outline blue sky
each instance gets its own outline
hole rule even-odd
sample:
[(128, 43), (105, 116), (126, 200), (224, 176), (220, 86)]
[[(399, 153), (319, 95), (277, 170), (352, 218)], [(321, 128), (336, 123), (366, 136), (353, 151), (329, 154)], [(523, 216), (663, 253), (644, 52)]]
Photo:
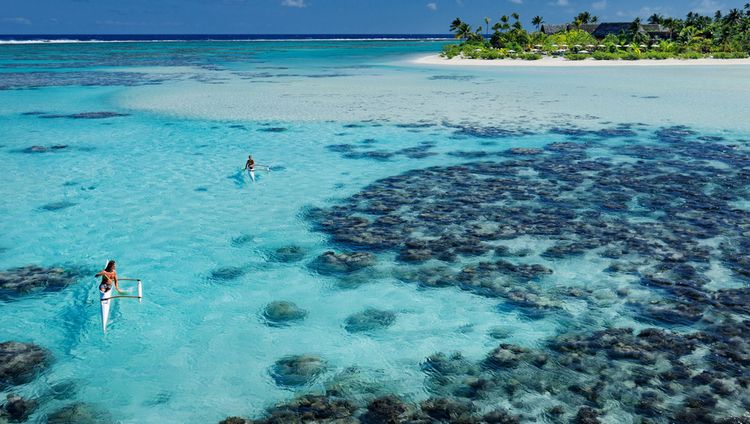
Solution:
[(608, 21), (630, 21), (637, 16), (646, 17), (655, 12), (683, 17), (690, 10), (712, 15), (718, 9), (741, 8), (747, 0), (479, 0), (0, 0), (0, 34), (39, 34), (110, 33), (114, 34), (201, 33), (289, 34), (300, 33), (446, 33), (449, 22), (457, 16), (477, 24), (486, 16), (493, 18), (516, 11), (521, 14), (524, 25), (530, 26), (528, 21), (535, 15), (542, 15), (548, 23), (566, 22), (579, 11), (588, 10)]

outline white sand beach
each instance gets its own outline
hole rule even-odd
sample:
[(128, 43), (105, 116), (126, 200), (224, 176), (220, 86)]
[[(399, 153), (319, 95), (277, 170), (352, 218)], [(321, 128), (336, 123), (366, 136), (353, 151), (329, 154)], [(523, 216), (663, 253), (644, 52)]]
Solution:
[(557, 57), (544, 57), (539, 60), (501, 59), (492, 60), (470, 59), (455, 57), (451, 59), (446, 59), (437, 54), (418, 58), (412, 62), (416, 64), (429, 65), (462, 66), (505, 67), (584, 67), (637, 66), (725, 66), (750, 65), (750, 59), (713, 59), (709, 58), (697, 59), (676, 59), (654, 60), (645, 59), (632, 61), (624, 60), (617, 60), (613, 61), (589, 59), (575, 61)]

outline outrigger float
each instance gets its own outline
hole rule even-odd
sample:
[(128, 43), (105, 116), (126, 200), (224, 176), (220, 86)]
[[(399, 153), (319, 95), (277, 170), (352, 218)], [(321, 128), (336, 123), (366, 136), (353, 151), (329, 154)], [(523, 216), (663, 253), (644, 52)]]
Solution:
[(117, 281), (137, 281), (137, 296), (129, 295), (122, 295), (112, 296), (112, 291), (115, 287), (111, 285), (108, 291), (100, 292), (101, 296), (100, 301), (101, 307), (102, 330), (106, 334), (109, 318), (111, 303), (112, 299), (121, 299), (125, 298), (130, 299), (138, 299), (140, 304), (142, 301), (142, 281), (139, 279), (120, 279)]

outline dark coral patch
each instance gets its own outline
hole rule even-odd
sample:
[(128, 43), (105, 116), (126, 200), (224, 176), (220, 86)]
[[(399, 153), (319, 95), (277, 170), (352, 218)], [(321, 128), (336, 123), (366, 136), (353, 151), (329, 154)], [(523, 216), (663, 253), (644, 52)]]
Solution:
[(44, 153), (59, 152), (65, 149), (68, 149), (69, 146), (60, 144), (60, 145), (43, 146), (37, 145), (32, 146), (22, 149), (15, 151), (21, 153), (33, 154)]
[(307, 254), (307, 250), (301, 246), (293, 245), (286, 246), (280, 247), (272, 251), (269, 255), (269, 259), (276, 262), (286, 263), (290, 263), (297, 262), (303, 259)]
[(314, 355), (295, 355), (282, 358), (276, 361), (270, 372), (272, 377), (278, 385), (287, 387), (300, 386), (312, 383), (321, 374), (326, 371), (327, 367), (326, 361), (319, 357)]
[(58, 211), (72, 207), (77, 205), (77, 203), (66, 201), (60, 201), (56, 202), (52, 202), (44, 205), (39, 208), (39, 209), (52, 212)]
[(345, 252), (337, 253), (332, 251), (328, 251), (319, 256), (309, 265), (312, 269), (323, 275), (338, 275), (351, 273), (374, 265), (376, 262), (376, 257), (372, 253), (364, 252)]
[(373, 308), (369, 308), (362, 311), (351, 315), (346, 319), (345, 326), (346, 330), (350, 332), (367, 332), (386, 328), (390, 326), (395, 322), (396, 314), (390, 311), (379, 310)]
[(39, 115), (40, 118), (51, 119), (63, 118), (70, 119), (105, 119), (117, 117), (123, 117), (128, 116), (131, 114), (124, 113), (104, 111), (100, 111), (96, 112), (87, 112), (68, 114), (49, 114)]
[[(614, 398), (624, 413), (650, 420), (657, 418), (673, 422), (723, 422), (733, 417), (718, 407), (721, 401), (736, 404), (747, 394), (750, 345), (744, 341), (750, 316), (750, 292), (744, 287), (713, 289), (714, 267), (731, 270), (733, 282), (750, 282), (750, 211), (741, 206), (750, 200), (750, 151), (745, 147), (680, 126), (660, 128), (649, 136), (639, 124), (621, 124), (600, 129), (558, 128), (552, 132), (569, 140), (550, 143), (542, 148), (513, 148), (504, 152), (458, 151), (453, 154), (476, 161), (458, 165), (417, 169), (374, 182), (329, 208), (307, 210), (307, 219), (341, 249), (381, 253), (398, 261), (390, 270), (395, 279), (425, 287), (454, 287), (498, 299), (497, 311), (537, 319), (553, 314), (568, 323), (567, 306), (571, 303), (596, 305), (602, 302), (619, 305), (618, 314), (659, 327), (640, 330), (607, 327), (576, 319), (571, 333), (553, 337), (539, 349), (511, 343), (512, 330), (494, 326), (490, 336), (505, 341), (478, 363), (459, 355), (434, 354), (423, 363), (427, 388), (434, 397), (410, 417), (483, 423), (483, 419), (513, 420), (513, 415), (478, 413), (477, 404), (495, 408), (492, 399), (514, 399), (520, 393), (538, 393), (555, 399), (536, 419), (569, 422), (604, 422), (609, 419), (609, 404)], [(599, 264), (607, 276), (597, 290), (568, 281), (571, 263)], [(382, 407), (403, 418), (405, 409), (389, 399)], [(328, 274), (343, 279), (341, 270)], [(669, 402), (677, 395), (681, 402)]]
[(264, 127), (266, 128), (261, 128), (257, 130), (263, 132), (276, 133), (282, 133), (288, 131), (288, 128), (282, 127)]
[(10, 269), (0, 272), (0, 299), (10, 299), (33, 293), (52, 291), (59, 291), (70, 285), (75, 283), (83, 274), (83, 270), (73, 270), (56, 267), (44, 267), (33, 265)]
[(13, 341), (0, 342), (0, 388), (4, 388), (27, 383), (31, 381), (41, 372), (48, 368), (52, 360), (52, 354), (47, 350), (39, 346), (33, 344)]
[(478, 138), (485, 138), (494, 139), (516, 137), (532, 135), (535, 133), (527, 130), (516, 128), (498, 127), (474, 125), (464, 124), (466, 125), (445, 125), (451, 128), (455, 128), (454, 134), (458, 136), (466, 136)]
[(476, 77), (469, 75), (436, 75), (428, 77), (429, 80), (442, 80), (463, 81), (469, 81), (475, 79)]
[(307, 316), (307, 311), (297, 306), (294, 302), (286, 301), (275, 301), (270, 303), (265, 307), (262, 315), (267, 323), (272, 326), (281, 326), (295, 321), (299, 321), (303, 319)]
[(215, 269), (210, 274), (210, 279), (216, 281), (230, 281), (238, 279), (244, 275), (247, 271), (240, 267), (228, 266)]

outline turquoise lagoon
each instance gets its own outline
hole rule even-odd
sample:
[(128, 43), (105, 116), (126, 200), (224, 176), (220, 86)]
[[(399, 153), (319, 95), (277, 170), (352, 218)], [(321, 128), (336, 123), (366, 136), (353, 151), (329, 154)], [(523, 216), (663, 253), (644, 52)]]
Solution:
[[(30, 418), (33, 423), (74, 402), (86, 402), (116, 422), (217, 422), (230, 415), (260, 417), (268, 407), (305, 393), (321, 393), (339, 381), (348, 399), (365, 404), (374, 396), (393, 393), (413, 405), (437, 395), (471, 400), (479, 412), (501, 407), (526, 421), (549, 422), (574, 417), (581, 406), (594, 408), (603, 422), (638, 422), (637, 398), (591, 399), (569, 388), (577, 377), (567, 375), (562, 357), (525, 374), (556, 375), (543, 390), (522, 382), (513, 395), (501, 387), (514, 365), (481, 371), (501, 381), (484, 396), (466, 396), (438, 386), (426, 358), (437, 353), (461, 352), (466, 361), (479, 365), (500, 342), (555, 356), (551, 343), (566, 333), (591, 334), (611, 328), (656, 328), (680, 335), (716, 331), (713, 326), (747, 318), (742, 307), (706, 305), (695, 318), (675, 321), (640, 310), (651, 302), (683, 302), (684, 298), (643, 283), (646, 274), (668, 272), (642, 257), (630, 257), (638, 271), (618, 273), (609, 269), (615, 260), (588, 248), (576, 255), (543, 255), (559, 238), (520, 233), (488, 244), (526, 252), (507, 260), (517, 264), (541, 264), (553, 273), (514, 283), (532, 289), (551, 306), (450, 283), (438, 288), (401, 275), (425, 264), (402, 260), (396, 247), (351, 246), (316, 224), (315, 211), (342, 205), (356, 209), (357, 198), (374, 182), (433, 167), (435, 185), (459, 182), (457, 164), (514, 160), (508, 149), (543, 149), (558, 142), (586, 145), (585, 154), (618, 170), (645, 160), (655, 178), (689, 173), (692, 164), (724, 171), (713, 176), (703, 168), (708, 192), (747, 169), (749, 71), (747, 67), (511, 68), (432, 67), (412, 64), (411, 59), (441, 50), (442, 41), (277, 41), (245, 42), (93, 43), (0, 45), (0, 138), (1, 173), (0, 270), (30, 265), (96, 269), (115, 257), (120, 274), (144, 279), (144, 303), (122, 301), (115, 307), (109, 333), (101, 335), (95, 279), (86, 277), (57, 292), (14, 297), (0, 302), (0, 339), (34, 343), (52, 351), (54, 362), (32, 382), (6, 390), (43, 401)], [(715, 419), (742, 414), (750, 397), (736, 372), (719, 367), (709, 353), (714, 345), (701, 340), (688, 355), (655, 361), (654, 368), (664, 372), (681, 360), (693, 374), (716, 369), (733, 394), (723, 395), (706, 386), (675, 383), (657, 375), (643, 388), (622, 383), (630, 393), (656, 392), (660, 403), (651, 419), (661, 423), (681, 412), (698, 390), (717, 402), (710, 412)], [(703, 295), (744, 295), (747, 275), (721, 246), (729, 242), (742, 255), (744, 220), (701, 210), (717, 233), (698, 242), (711, 250), (705, 261), (689, 262), (701, 274)], [(313, 354), (327, 361), (327, 370), (307, 384), (293, 387), (278, 386), (270, 371), (279, 357)], [(310, 264), (324, 252), (353, 250), (376, 253), (377, 265), (353, 278), (317, 272)], [(370, 307), (395, 313), (395, 322), (387, 328), (353, 334), (344, 328), (347, 317)], [(262, 309), (275, 299), (292, 301), (309, 312), (304, 320), (282, 327), (266, 325)], [(616, 226), (659, 221), (660, 210), (638, 208), (636, 195), (618, 216)], [(274, 169), (253, 183), (237, 174), (248, 154)], [(493, 257), (491, 252), (428, 261), (455, 270)], [(286, 246), (300, 246), (306, 257), (292, 264), (271, 260), (275, 250)], [(633, 147), (673, 147), (676, 162), (627, 150)], [(748, 187), (737, 187), (726, 205), (747, 212)], [(632, 364), (609, 355), (605, 346), (599, 354), (627, 375)], [(657, 197), (673, 198), (674, 179), (654, 185)], [(715, 145), (735, 152), (730, 158), (702, 156)], [(526, 181), (537, 179), (545, 163), (517, 174)], [(438, 202), (451, 191), (433, 198), (415, 195), (411, 204)], [(582, 190), (560, 195), (581, 203)], [(461, 221), (451, 221), (444, 231), (460, 231)], [(562, 404), (562, 416), (547, 409)], [(547, 210), (555, 214), (560, 204), (550, 203)], [(465, 378), (459, 372), (446, 386)], [(516, 198), (518, 206), (533, 200)]]

